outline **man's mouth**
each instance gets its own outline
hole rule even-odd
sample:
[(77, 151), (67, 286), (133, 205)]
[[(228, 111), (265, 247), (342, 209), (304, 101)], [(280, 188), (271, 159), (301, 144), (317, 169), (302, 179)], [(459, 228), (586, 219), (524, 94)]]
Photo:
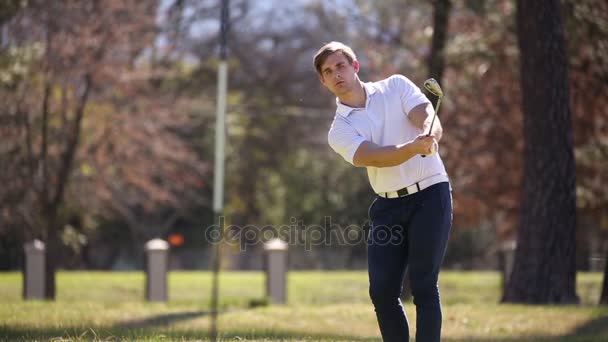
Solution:
[(338, 86), (341, 85), (346, 81), (339, 81), (334, 85)]

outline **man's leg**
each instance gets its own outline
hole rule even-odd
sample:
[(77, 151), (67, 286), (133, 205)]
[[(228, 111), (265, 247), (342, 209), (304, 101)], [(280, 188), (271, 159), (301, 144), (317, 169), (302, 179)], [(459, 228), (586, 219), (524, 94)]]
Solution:
[(418, 195), (416, 199), (417, 207), (413, 215), (408, 234), (409, 238), (409, 264), (411, 287), (417, 314), (416, 331), (416, 342), (439, 342), (441, 338), (441, 332), (442, 316), (438, 285), (438, 274), (445, 255), (449, 234), (451, 229), (452, 213), (451, 195), (448, 183), (438, 183), (413, 196)]
[(368, 269), (370, 285), (369, 289), (371, 300), (374, 305), (381, 334), (384, 342), (403, 342), (409, 340), (409, 325), (399, 297), (402, 290), (402, 282), (407, 262), (407, 235), (403, 227), (399, 225), (399, 213), (402, 209), (403, 201), (396, 199), (387, 199), (379, 198), (370, 211), (370, 217), (372, 224), (368, 240)]

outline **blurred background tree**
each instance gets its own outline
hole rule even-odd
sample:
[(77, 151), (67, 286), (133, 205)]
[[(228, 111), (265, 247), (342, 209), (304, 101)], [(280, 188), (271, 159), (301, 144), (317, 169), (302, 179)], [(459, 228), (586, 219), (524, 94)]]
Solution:
[(524, 173), (520, 225), (518, 229), (517, 248), (513, 269), (503, 299), (508, 302), (539, 303), (578, 303), (575, 286), (576, 282), (575, 230), (576, 224), (575, 166), (573, 146), (573, 134), (568, 81), (568, 66), (560, 0), (541, 2), (517, 1), (517, 32), (520, 57), (520, 72), (524, 129)]

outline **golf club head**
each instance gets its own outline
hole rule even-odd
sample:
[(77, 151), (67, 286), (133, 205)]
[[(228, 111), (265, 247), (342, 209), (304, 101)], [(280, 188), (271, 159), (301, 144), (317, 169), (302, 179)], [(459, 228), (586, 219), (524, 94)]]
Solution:
[(424, 86), (428, 91), (436, 96), (440, 97), (444, 96), (441, 88), (438, 82), (433, 78), (429, 78), (424, 82)]

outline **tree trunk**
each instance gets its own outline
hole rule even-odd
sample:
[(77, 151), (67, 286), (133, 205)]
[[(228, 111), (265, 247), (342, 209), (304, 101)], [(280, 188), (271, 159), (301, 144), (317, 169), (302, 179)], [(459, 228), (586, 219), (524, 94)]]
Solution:
[(567, 62), (561, 18), (561, 3), (557, 0), (535, 1), (517, 0), (517, 32), (520, 52), (524, 142), (524, 173), (520, 222), (514, 268), (503, 298), (507, 302), (530, 303), (573, 303), (579, 301), (575, 291), (576, 272), (575, 261), (575, 236), (576, 214), (575, 185), (575, 167), (573, 149), (573, 137), (569, 96)]
[[(55, 276), (58, 253), (60, 249), (60, 245), (56, 223), (56, 211), (51, 208), (47, 208), (45, 213), (46, 225), (45, 263), (45, 280), (44, 295), (45, 299), (52, 300), (56, 299), (56, 281)], [(53, 210), (52, 213), (48, 211)]]
[(603, 285), (600, 299), (599, 304), (606, 305), (608, 305), (608, 250), (606, 253), (604, 272), (604, 274)]
[(444, 56), (446, 39), (448, 32), (448, 24), (449, 14), (451, 7), (451, 0), (435, 0), (433, 3), (433, 33), (430, 53), (428, 59), (428, 69), (430, 77), (434, 77), (437, 81), (441, 81), (444, 72), (445, 60)]
[[(43, 188), (39, 198), (43, 210), (46, 227), (46, 239), (45, 278), (45, 298), (54, 300), (56, 296), (56, 287), (55, 274), (57, 262), (61, 248), (61, 243), (59, 239), (58, 210), (63, 203), (65, 190), (68, 183), (73, 166), (76, 151), (79, 144), (83, 118), (91, 86), (91, 75), (87, 72), (84, 76), (84, 84), (75, 109), (75, 117), (69, 128), (64, 150), (61, 156), (60, 164), (55, 176), (56, 180), (55, 184), (51, 184), (50, 169), (50, 163), (47, 159), (49, 112), (49, 98), (51, 90), (50, 81), (45, 84), (43, 105), (42, 146)], [(54, 185), (54, 191), (51, 196), (51, 187)]]

